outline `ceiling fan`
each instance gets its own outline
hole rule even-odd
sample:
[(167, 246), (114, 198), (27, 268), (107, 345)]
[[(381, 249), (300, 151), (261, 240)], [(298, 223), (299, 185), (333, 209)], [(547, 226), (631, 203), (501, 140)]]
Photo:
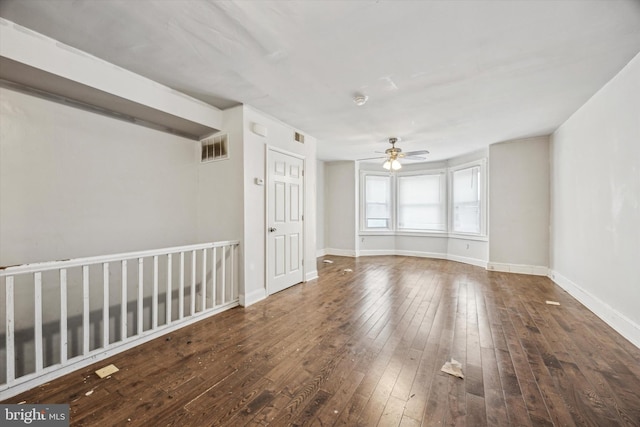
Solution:
[(390, 137), (388, 140), (392, 147), (384, 151), (385, 156), (376, 157), (360, 160), (370, 160), (384, 158), (385, 160), (382, 165), (385, 170), (399, 170), (402, 166), (399, 159), (404, 158), (409, 158), (413, 160), (426, 160), (426, 158), (420, 156), (425, 155), (430, 153), (426, 150), (420, 150), (408, 152), (402, 152), (402, 149), (395, 146), (401, 139), (394, 137)]

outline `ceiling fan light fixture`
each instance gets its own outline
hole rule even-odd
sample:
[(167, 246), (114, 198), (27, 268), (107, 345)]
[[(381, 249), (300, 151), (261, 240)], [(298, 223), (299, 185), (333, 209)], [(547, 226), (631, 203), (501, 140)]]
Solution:
[(395, 158), (387, 158), (383, 163), (382, 167), (386, 170), (395, 171), (401, 169), (402, 167), (401, 163)]
[(354, 96), (353, 100), (354, 102), (357, 106), (362, 106), (367, 102), (368, 98), (368, 96), (360, 94), (359, 94), (355, 96)]

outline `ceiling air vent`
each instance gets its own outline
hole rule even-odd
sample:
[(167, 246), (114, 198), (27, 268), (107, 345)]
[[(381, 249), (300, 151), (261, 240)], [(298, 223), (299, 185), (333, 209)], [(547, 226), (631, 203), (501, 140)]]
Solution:
[(294, 136), (295, 141), (299, 142), (304, 144), (304, 135), (298, 132), (296, 132), (295, 131)]
[(223, 134), (221, 135), (217, 135), (201, 140), (201, 161), (206, 162), (227, 159), (229, 158), (228, 151), (228, 134)]

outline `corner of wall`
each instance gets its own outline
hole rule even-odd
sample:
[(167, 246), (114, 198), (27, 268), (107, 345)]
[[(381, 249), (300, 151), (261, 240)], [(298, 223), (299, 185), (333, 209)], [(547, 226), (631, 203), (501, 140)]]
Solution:
[(263, 300), (267, 297), (266, 293), (266, 289), (258, 289), (246, 294), (239, 294), (239, 304), (244, 307), (247, 307)]
[(318, 278), (319, 276), (317, 269), (315, 269), (311, 271), (305, 273), (305, 277), (304, 281), (307, 282)]

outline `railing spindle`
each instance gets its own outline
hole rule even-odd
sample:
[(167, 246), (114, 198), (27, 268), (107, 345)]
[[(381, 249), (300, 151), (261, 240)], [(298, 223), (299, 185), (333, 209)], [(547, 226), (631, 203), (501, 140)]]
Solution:
[(139, 257), (138, 262), (138, 283), (137, 320), (137, 331), (138, 335), (141, 335), (143, 331), (143, 298), (144, 276), (144, 259)]
[(15, 344), (14, 337), (15, 339), (14, 330), (15, 325), (14, 310), (14, 276), (7, 276), (5, 283), (5, 296), (6, 318), (6, 373), (7, 383), (10, 384), (14, 382), (15, 378)]
[(167, 278), (166, 301), (166, 318), (165, 325), (169, 325), (172, 320), (172, 254), (167, 254)]
[(185, 265), (185, 253), (180, 251), (180, 259), (179, 292), (179, 319), (182, 319), (184, 316), (184, 295), (185, 289), (184, 291)]
[(222, 246), (221, 268), (222, 285), (221, 288), (221, 298), (222, 304), (226, 303), (225, 290), (226, 292), (226, 264), (227, 258), (226, 251), (227, 253), (226, 246)]
[(103, 340), (102, 338), (103, 347), (106, 348), (109, 344), (109, 279), (109, 263), (103, 263)]
[(217, 278), (217, 247), (213, 247), (212, 252), (212, 298), (213, 304), (212, 308), (215, 308), (217, 304), (216, 286)]
[(191, 305), (190, 316), (193, 316), (195, 313), (196, 290), (196, 251), (193, 249), (192, 254), (191, 283)]
[(120, 321), (121, 337), (122, 341), (126, 340), (128, 336), (127, 318), (128, 288), (127, 283), (128, 277), (127, 264), (127, 260), (122, 260), (121, 265), (121, 323)]
[(90, 345), (89, 341), (90, 337), (89, 312), (90, 299), (89, 288), (89, 266), (87, 265), (82, 266), (83, 276), (83, 292), (82, 296), (83, 304), (83, 354), (85, 355), (89, 353)]
[(43, 369), (43, 351), (42, 342), (43, 338), (42, 333), (42, 273), (38, 272), (34, 274), (34, 317), (35, 325), (34, 323), (35, 347), (35, 367), (37, 373)]
[(158, 325), (158, 302), (159, 304), (158, 297), (158, 257), (157, 255), (153, 257), (153, 284), (152, 309), (152, 329), (156, 329)]
[(230, 252), (230, 274), (231, 296), (230, 296), (232, 300), (235, 299), (236, 295), (233, 290), (236, 290), (234, 279), (235, 266), (234, 263), (234, 246), (230, 246), (229, 248)]
[(60, 363), (63, 364), (67, 361), (68, 355), (68, 349), (67, 316), (68, 316), (67, 309), (67, 269), (60, 269), (59, 273), (60, 281)]
[(202, 251), (202, 277), (201, 290), (202, 294), (201, 301), (201, 312), (204, 312), (206, 308), (206, 285), (207, 279), (206, 275), (207, 267), (207, 260), (206, 253), (207, 255), (207, 250), (205, 247)]

